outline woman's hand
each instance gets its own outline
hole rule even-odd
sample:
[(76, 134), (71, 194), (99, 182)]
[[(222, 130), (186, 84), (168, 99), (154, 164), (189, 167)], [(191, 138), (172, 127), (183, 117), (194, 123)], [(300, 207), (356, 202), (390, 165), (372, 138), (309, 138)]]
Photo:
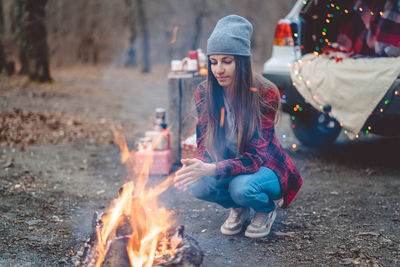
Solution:
[(180, 190), (186, 191), (190, 185), (196, 182), (200, 179), (205, 176), (214, 176), (216, 169), (216, 165), (211, 163), (205, 163), (198, 159), (182, 159), (181, 162), (183, 166), (180, 170), (176, 172), (174, 179), (175, 187)]

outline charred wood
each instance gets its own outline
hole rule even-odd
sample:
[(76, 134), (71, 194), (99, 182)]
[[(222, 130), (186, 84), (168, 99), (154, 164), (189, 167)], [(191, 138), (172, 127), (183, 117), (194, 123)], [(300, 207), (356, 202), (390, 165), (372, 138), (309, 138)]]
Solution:
[[(155, 259), (154, 267), (193, 267), (202, 266), (203, 259), (204, 255), (196, 240), (184, 233), (184, 226), (178, 226), (170, 229), (160, 240), (158, 246), (160, 247), (165, 245), (169, 248), (175, 249), (175, 253), (172, 255), (163, 255)], [(107, 254), (101, 266), (131, 266), (129, 260), (127, 253), (126, 246), (129, 241), (130, 237), (129, 235), (119, 236), (118, 236), (109, 242), (108, 247)], [(94, 230), (93, 230), (86, 242), (82, 246), (75, 259), (75, 265), (78, 267), (90, 267), (95, 266), (96, 260), (98, 255), (96, 250), (97, 240), (96, 230)], [(94, 229), (102, 226), (101, 215), (97, 213), (94, 216), (92, 225)], [(117, 230), (120, 235), (129, 231), (129, 227), (124, 226)]]

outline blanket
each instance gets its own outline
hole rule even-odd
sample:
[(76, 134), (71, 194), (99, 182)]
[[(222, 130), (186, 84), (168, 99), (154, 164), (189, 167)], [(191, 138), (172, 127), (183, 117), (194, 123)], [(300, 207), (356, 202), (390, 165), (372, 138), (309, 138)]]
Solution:
[(382, 99), (388, 90), (400, 73), (400, 57), (394, 58), (346, 58), (339, 60), (334, 60), (322, 55), (306, 54), (291, 67), (291, 77), (294, 84), (300, 94), (304, 97), (305, 101), (312, 105), (316, 109), (320, 110), (324, 105), (328, 104), (332, 106), (331, 115), (340, 122), (343, 128), (350, 131), (349, 135), (351, 139), (360, 131), (373, 110)]
[(350, 14), (341, 18), (342, 22), (338, 33), (337, 42), (343, 50), (354, 54), (374, 57), (383, 56), (395, 56), (399, 55), (399, 51), (393, 51), (400, 48), (400, 1), (394, 0), (357, 0), (354, 5), (354, 9), (350, 9)]

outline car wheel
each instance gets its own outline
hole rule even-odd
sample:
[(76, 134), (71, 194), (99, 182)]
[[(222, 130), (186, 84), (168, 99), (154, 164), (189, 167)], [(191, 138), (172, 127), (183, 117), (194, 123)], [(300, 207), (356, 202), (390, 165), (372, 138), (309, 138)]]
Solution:
[(323, 113), (313, 112), (308, 112), (307, 116), (300, 116), (294, 117), (295, 119), (291, 121), (292, 125), (292, 129), (297, 139), (302, 143), (307, 146), (317, 148), (324, 148), (329, 146), (333, 144), (340, 132), (341, 128), (338, 122), (334, 119)]

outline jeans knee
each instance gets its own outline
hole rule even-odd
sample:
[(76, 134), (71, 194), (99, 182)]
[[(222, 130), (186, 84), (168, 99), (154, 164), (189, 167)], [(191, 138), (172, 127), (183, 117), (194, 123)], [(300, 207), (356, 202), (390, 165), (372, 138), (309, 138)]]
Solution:
[(255, 196), (256, 196), (255, 191), (248, 187), (230, 187), (229, 190), (230, 195), (233, 201), (239, 205), (242, 206), (250, 207), (253, 201)]

